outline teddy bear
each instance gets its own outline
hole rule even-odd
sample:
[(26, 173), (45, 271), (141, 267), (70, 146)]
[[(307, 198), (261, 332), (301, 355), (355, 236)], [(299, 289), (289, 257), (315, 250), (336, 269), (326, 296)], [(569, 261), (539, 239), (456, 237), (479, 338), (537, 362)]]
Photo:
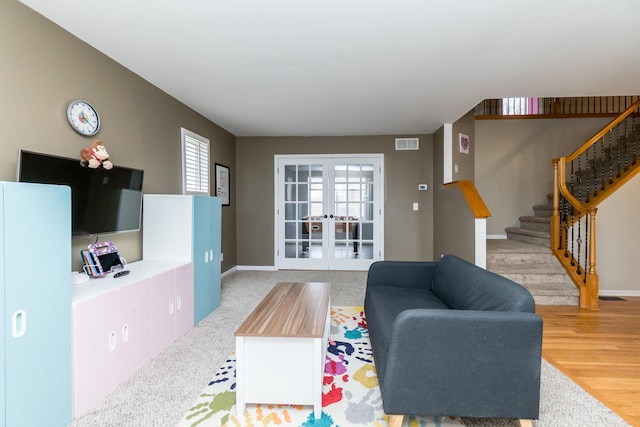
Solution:
[(95, 140), (90, 147), (80, 149), (81, 164), (84, 166), (95, 169), (102, 165), (103, 168), (108, 170), (113, 168), (113, 163), (109, 159), (109, 155), (101, 140)]

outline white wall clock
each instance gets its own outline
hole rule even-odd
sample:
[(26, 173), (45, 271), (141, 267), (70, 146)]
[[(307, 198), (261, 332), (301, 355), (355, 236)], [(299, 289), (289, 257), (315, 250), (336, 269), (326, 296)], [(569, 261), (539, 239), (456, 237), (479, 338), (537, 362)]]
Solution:
[(81, 135), (88, 136), (96, 135), (100, 127), (100, 119), (98, 113), (88, 102), (81, 100), (75, 100), (68, 105), (67, 112), (67, 118), (72, 128)]

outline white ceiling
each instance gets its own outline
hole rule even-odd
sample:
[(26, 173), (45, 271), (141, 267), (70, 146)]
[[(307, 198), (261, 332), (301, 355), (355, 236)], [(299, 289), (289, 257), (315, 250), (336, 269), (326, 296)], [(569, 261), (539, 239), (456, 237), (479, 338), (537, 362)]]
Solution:
[(640, 0), (480, 0), (83, 0), (19, 0), (137, 74), (237, 136), (367, 135), (432, 133), (444, 124), (456, 121), (483, 99), (518, 96), (563, 96), (640, 95)]

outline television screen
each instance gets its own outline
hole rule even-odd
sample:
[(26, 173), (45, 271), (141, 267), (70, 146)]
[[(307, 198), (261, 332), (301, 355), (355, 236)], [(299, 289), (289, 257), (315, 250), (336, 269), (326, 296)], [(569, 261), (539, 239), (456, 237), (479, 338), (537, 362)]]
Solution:
[(68, 158), (20, 150), (18, 162), (18, 181), (23, 182), (67, 185), (71, 188), (72, 200), (72, 236), (93, 235), (129, 231), (140, 230), (142, 197), (143, 170), (115, 166), (109, 170), (102, 168), (93, 169), (82, 166), (79, 159)]

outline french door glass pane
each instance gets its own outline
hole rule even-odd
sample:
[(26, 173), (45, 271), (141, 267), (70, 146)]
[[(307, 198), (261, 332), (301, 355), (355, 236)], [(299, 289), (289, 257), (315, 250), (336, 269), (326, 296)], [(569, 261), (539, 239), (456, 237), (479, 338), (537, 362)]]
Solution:
[[(334, 206), (335, 220), (334, 225), (335, 259), (373, 259), (373, 234), (365, 241), (363, 237), (363, 221), (373, 221), (373, 200), (372, 202), (374, 170), (373, 164), (336, 164), (333, 169), (334, 175), (333, 187), (334, 191)], [(370, 222), (368, 232), (372, 234), (373, 226)]]
[(285, 258), (322, 258), (322, 238), (321, 219), (318, 227), (317, 218), (322, 218), (324, 192), (323, 171), (323, 166), (319, 164), (300, 164), (296, 165), (284, 165), (285, 189)]

